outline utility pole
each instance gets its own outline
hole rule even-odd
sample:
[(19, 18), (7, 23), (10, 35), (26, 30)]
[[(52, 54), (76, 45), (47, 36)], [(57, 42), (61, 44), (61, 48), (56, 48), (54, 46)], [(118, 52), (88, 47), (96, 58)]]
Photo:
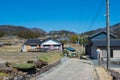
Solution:
[(110, 55), (110, 32), (109, 21), (110, 23), (109, 16), (109, 0), (106, 0), (106, 25), (107, 37), (107, 67), (106, 65), (108, 71), (109, 63), (110, 59), (109, 61)]

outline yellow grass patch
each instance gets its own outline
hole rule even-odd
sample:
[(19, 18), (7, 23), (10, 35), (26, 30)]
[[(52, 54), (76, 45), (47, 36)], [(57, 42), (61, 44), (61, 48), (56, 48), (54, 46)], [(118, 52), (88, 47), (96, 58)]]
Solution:
[(0, 73), (0, 77), (7, 76), (8, 76), (8, 74), (1, 72)]
[(19, 45), (15, 45), (11, 46), (8, 46), (0, 47), (0, 52), (20, 52), (21, 48), (21, 46)]
[(100, 80), (113, 80), (112, 76), (111, 76), (107, 73), (103, 67), (97, 67), (95, 68), (96, 70)]
[(23, 63), (29, 61), (27, 60), (31, 60), (39, 58), (48, 62), (49, 63), (51, 63), (59, 59), (60, 59), (61, 55), (61, 52), (57, 51), (53, 52), (34, 52), (20, 53), (22, 52), (18, 53), (19, 52), (15, 53), (9, 53), (3, 52), (5, 53), (0, 53), (0, 59), (6, 62), (17, 63)]

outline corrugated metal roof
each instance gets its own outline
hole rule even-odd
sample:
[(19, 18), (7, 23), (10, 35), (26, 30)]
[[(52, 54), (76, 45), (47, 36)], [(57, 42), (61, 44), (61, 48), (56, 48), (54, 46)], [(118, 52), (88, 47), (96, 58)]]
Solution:
[[(97, 39), (99, 40), (92, 40), (92, 44), (96, 46), (106, 46), (107, 45), (107, 41), (105, 40), (101, 40)], [(110, 46), (120, 46), (120, 39), (111, 39), (110, 42)]]

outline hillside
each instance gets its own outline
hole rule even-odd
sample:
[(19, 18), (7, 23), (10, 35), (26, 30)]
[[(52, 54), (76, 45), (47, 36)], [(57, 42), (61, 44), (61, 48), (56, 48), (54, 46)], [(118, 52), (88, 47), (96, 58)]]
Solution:
[(41, 34), (45, 34), (47, 32), (39, 28), (31, 28), (30, 30), (34, 32), (41, 33)]
[(68, 35), (66, 36), (71, 35), (75, 34), (76, 33), (69, 31), (65, 30), (61, 30), (59, 31), (51, 31), (47, 34), (50, 35)]
[(111, 32), (116, 35), (120, 38), (120, 23), (116, 24), (111, 27)]
[[(120, 23), (110, 26), (110, 29), (111, 33), (119, 37), (117, 38), (120, 38)], [(100, 28), (98, 29), (86, 32), (84, 34), (89, 36), (98, 32), (105, 31), (106, 31), (106, 28)]]
[(15, 35), (20, 32), (31, 32), (29, 31), (36, 32), (41, 34), (45, 34), (45, 31), (41, 29), (37, 28), (27, 28), (23, 26), (19, 26), (9, 25), (0, 25), (0, 30), (2, 31), (7, 35)]

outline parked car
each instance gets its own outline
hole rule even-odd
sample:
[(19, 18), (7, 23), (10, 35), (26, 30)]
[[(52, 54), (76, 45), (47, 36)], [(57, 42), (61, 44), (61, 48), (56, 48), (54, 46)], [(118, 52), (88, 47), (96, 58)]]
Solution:
[(69, 57), (77, 57), (77, 52), (74, 48), (70, 47), (65, 47), (64, 50), (64, 54), (68, 56)]

